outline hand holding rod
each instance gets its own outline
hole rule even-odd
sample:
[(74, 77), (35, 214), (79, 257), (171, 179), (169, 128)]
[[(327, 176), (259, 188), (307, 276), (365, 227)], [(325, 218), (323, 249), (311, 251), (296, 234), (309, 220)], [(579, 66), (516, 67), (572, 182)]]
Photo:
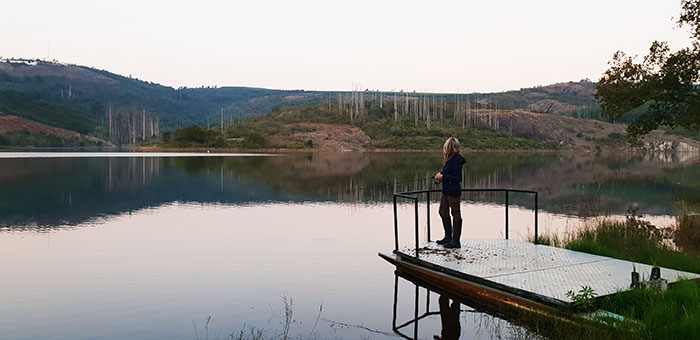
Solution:
[(441, 183), (442, 176), (443, 177), (441, 172), (439, 172), (433, 177), (434, 181), (435, 186), (436, 185), (440, 183)]

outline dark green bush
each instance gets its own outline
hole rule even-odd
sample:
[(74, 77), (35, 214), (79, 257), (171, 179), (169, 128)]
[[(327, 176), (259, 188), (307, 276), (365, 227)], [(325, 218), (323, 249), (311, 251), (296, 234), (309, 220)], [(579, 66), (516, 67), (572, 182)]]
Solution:
[(263, 134), (253, 132), (248, 134), (244, 137), (243, 146), (246, 148), (255, 149), (260, 148), (264, 148), (268, 146), (268, 143)]

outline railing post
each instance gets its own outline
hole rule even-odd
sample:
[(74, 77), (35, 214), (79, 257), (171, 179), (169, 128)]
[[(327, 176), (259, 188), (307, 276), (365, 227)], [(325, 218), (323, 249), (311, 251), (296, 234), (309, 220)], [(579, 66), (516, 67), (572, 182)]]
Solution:
[(429, 313), (430, 311), (430, 295), (431, 291), (427, 288), (426, 289), (426, 313)]
[(426, 213), (427, 219), (427, 242), (430, 242), (431, 240), (431, 233), (430, 214), (430, 191), (427, 191), (427, 196), (426, 205), (427, 215)]
[[(419, 296), (419, 287), (416, 283), (415, 288), (416, 286), (415, 290), (414, 317), (414, 323), (415, 321), (414, 328), (414, 339), (418, 339), (418, 322), (419, 302), (418, 300)], [(416, 201), (417, 203), (417, 198)]]
[(394, 301), (393, 305), (392, 326), (392, 330), (396, 331), (397, 330), (396, 326), (397, 314), (398, 294), (398, 276), (395, 272), (394, 289)]
[(509, 208), (508, 210), (509, 204), (509, 192), (506, 188), (505, 193), (505, 239), (508, 240), (509, 238)]
[(397, 197), (395, 194), (393, 197), (393, 204), (394, 222), (395, 250), (398, 250), (399, 246), (398, 237), (398, 228), (397, 207)]
[(536, 245), (538, 242), (538, 192), (535, 192), (535, 222), (534, 226), (535, 232), (535, 236), (534, 240)]
[(415, 252), (415, 257), (418, 258), (419, 256), (418, 252), (419, 250), (419, 226), (418, 205), (418, 198), (416, 197), (414, 201), (415, 203), (415, 243), (416, 247)]

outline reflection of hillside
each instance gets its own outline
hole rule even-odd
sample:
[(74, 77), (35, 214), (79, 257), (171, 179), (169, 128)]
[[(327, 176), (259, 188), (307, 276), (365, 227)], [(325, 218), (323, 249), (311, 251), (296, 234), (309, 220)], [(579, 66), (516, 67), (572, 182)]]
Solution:
[[(263, 184), (242, 180), (223, 171), (224, 167), (209, 168), (204, 173), (192, 173), (170, 166), (167, 158), (61, 158), (57, 159), (5, 159), (0, 162), (0, 173), (26, 173), (22, 176), (10, 176), (11, 180), (0, 180), (0, 227), (35, 224), (39, 226), (73, 225), (105, 215), (116, 214), (177, 201), (194, 202), (241, 203), (293, 199), (295, 197), (273, 191)], [(196, 164), (202, 158), (192, 158)], [(50, 171), (34, 171), (30, 169), (42, 169)], [(220, 162), (221, 158), (211, 158)]]
[[(393, 192), (439, 187), (424, 178), (434, 175), (441, 167), (441, 155), (436, 153), (315, 153), (267, 157), (110, 158), (0, 159), (0, 226), (37, 224), (49, 226), (80, 223), (97, 217), (180, 201), (191, 202), (239, 204), (273, 201), (391, 202)], [(639, 202), (642, 213), (673, 214), (675, 200), (700, 197), (700, 164), (692, 159), (688, 161), (639, 155), (596, 157), (592, 155), (516, 154), (473, 153), (466, 156), (464, 185), (468, 188), (511, 188), (537, 190), (540, 194), (540, 208), (548, 212), (586, 216), (604, 213), (624, 213), (629, 202)], [(503, 193), (490, 194), (464, 194), (463, 199), (499, 203), (503, 203)], [(532, 207), (531, 196), (511, 194), (511, 204)]]
[[(54, 169), (49, 168), (31, 166), (33, 165), (32, 159), (6, 159), (1, 161), (5, 164), (0, 167), (0, 184), (9, 183), (13, 181), (19, 181), (43, 174), (51, 173)], [(21, 171), (17, 170), (21, 169)]]
[[(692, 183), (696, 183), (696, 175), (690, 175), (676, 184), (662, 183), (664, 178), (693, 164), (673, 156), (643, 155), (612, 155), (600, 157), (590, 154), (580, 155), (472, 153), (466, 155), (467, 161), (464, 171), (464, 183), (466, 188), (513, 188), (540, 191), (540, 207), (550, 212), (586, 216), (625, 211), (628, 204), (634, 201), (641, 204), (643, 212), (656, 213), (672, 210), (671, 198), (659, 201), (660, 194), (686, 193), (695, 190)], [(265, 184), (275, 190), (323, 200), (356, 201), (391, 201), (393, 192), (432, 188), (440, 188), (424, 178), (431, 176), (441, 168), (441, 154), (420, 152), (416, 153), (334, 153), (292, 154), (280, 157), (248, 159), (242, 158), (213, 159), (209, 160), (172, 159), (173, 165), (187, 171), (213, 171), (222, 166), (227, 176), (236, 176)], [(501, 203), (503, 199), (502, 194), (465, 194), (464, 199)], [(532, 207), (531, 197), (514, 195), (511, 203)]]
[(186, 171), (190, 173), (217, 172), (220, 167), (226, 176), (240, 177), (260, 182), (278, 191), (307, 194), (316, 192), (315, 189), (322, 189), (345, 178), (351, 178), (362, 171), (371, 161), (366, 153), (315, 153), (313, 154), (294, 154), (286, 156), (248, 158), (244, 157), (218, 158), (174, 158), (166, 160), (166, 164)]
[[(479, 173), (475, 174), (469, 173), (465, 176), (465, 183), (470, 187), (512, 187), (539, 191), (541, 205), (550, 212), (585, 216), (611, 212), (624, 212), (629, 203), (634, 202), (647, 203), (641, 207), (646, 212), (669, 211), (672, 201), (659, 201), (659, 194), (666, 192), (685, 192), (689, 190), (698, 190), (692, 188), (692, 183), (697, 183), (697, 175), (676, 184), (662, 183), (664, 178), (675, 172), (698, 164), (691, 161), (681, 161), (676, 158), (658, 157), (654, 155), (611, 155), (604, 157), (597, 157), (593, 155), (579, 155), (558, 156), (538, 166), (516, 169), (502, 167), (493, 169), (490, 174)], [(630, 194), (631, 189), (635, 194)]]
[(192, 173), (218, 171), (219, 167), (223, 167), (226, 176), (234, 176), (262, 183), (278, 191), (304, 195), (313, 195), (318, 199), (328, 199), (330, 194), (336, 199), (338, 195), (366, 199), (374, 199), (374, 197), (353, 195), (358, 189), (370, 186), (382, 185), (385, 192), (389, 186), (385, 185), (395, 180), (402, 181), (408, 179), (427, 177), (429, 172), (436, 173), (440, 168), (441, 157), (435, 154), (385, 153), (311, 153), (307, 154), (291, 154), (277, 157), (233, 158), (212, 158), (198, 159), (176, 158), (166, 160), (166, 164)]
[[(514, 188), (540, 191), (540, 207), (550, 212), (586, 216), (625, 211), (630, 202), (640, 202), (643, 212), (652, 213), (668, 212), (673, 208), (672, 197), (660, 201), (660, 195), (670, 195), (696, 192), (697, 175), (688, 175), (677, 179), (675, 184), (664, 183), (663, 179), (693, 165), (693, 158), (681, 158), (671, 155), (662, 156), (649, 154), (596, 156), (591, 154), (575, 155), (536, 154), (532, 155), (514, 154), (470, 153), (466, 157), (464, 185), (468, 188)], [(329, 154), (293, 155), (262, 160), (257, 168), (234, 171), (247, 178), (265, 183), (277, 190), (341, 201), (390, 201), (393, 192), (432, 188), (438, 188), (429, 180), (420, 180), (434, 174), (441, 168), (441, 156), (436, 153), (342, 153)], [(502, 194), (465, 195), (465, 199), (502, 203)], [(520, 197), (516, 195), (513, 199), (514, 204), (529, 206), (533, 203), (529, 197)], [(226, 166), (238, 166), (246, 160), (228, 160)]]

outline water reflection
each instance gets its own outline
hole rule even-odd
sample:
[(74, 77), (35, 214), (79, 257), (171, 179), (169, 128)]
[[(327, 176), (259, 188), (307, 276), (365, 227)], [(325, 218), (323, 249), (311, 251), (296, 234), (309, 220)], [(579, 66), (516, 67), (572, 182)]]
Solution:
[(441, 335), (439, 339), (446, 340), (454, 340), (459, 339), (461, 332), (460, 321), (461, 305), (459, 301), (455, 299), (451, 299), (445, 294), (441, 294), (438, 300), (439, 302), (440, 317), (442, 326)]
[[(197, 157), (156, 157), (40, 158), (0, 159), (0, 227), (76, 225), (105, 215), (113, 215), (175, 202), (217, 203), (243, 205), (264, 202), (390, 202), (393, 192), (436, 187), (429, 178), (441, 165), (441, 155), (437, 153), (315, 153), (311, 154), (292, 154), (279, 157), (229, 157), (219, 156)], [(465, 188), (516, 188), (540, 191), (540, 209), (547, 212), (585, 217), (624, 213), (631, 202), (638, 202), (642, 214), (675, 215), (679, 202), (689, 204), (692, 209), (697, 208), (700, 194), (700, 165), (695, 156), (618, 155), (613, 156), (537, 154), (491, 154), (476, 153), (467, 155), (464, 176)], [(502, 203), (503, 198), (496, 194), (480, 194), (465, 197), (465, 201)], [(515, 195), (511, 200), (512, 204), (530, 208), (533, 200)]]
[[(442, 157), (435, 153), (362, 153), (330, 154), (319, 153), (264, 157), (132, 157), (11, 159), (0, 157), (0, 229), (0, 255), (0, 272), (4, 273), (0, 299), (0, 337), (44, 339), (137, 339), (192, 338), (192, 321), (210, 315), (224, 323), (226, 333), (243, 328), (245, 324), (268, 327), (270, 307), (285, 293), (294, 298), (298, 319), (314, 320), (323, 301), (325, 318), (389, 332), (392, 273), (375, 252), (392, 249), (392, 192), (430, 187), (433, 182), (424, 180), (438, 169)], [(651, 158), (505, 154), (468, 154), (464, 181), (470, 187), (514, 187), (540, 191), (540, 231), (553, 227), (559, 213), (578, 214), (620, 210), (623, 214), (629, 201), (639, 201), (642, 212), (672, 213), (678, 197), (700, 197), (700, 167), (696, 161)], [(533, 327), (490, 307), (459, 299), (460, 338), (491, 338), (493, 334), (528, 338)], [(471, 218), (464, 231), (465, 238), (503, 238), (503, 194), (466, 196), (462, 214)], [(438, 295), (420, 290), (419, 309), (436, 313), (420, 320), (419, 337), (442, 336)], [(532, 231), (531, 198), (511, 196), (511, 237)], [(403, 321), (415, 318), (414, 282), (397, 278), (402, 293), (395, 317)], [(413, 207), (399, 206), (401, 223), (400, 244), (412, 242)], [(313, 323), (293, 324), (299, 334), (311, 334)], [(367, 336), (362, 329), (348, 328), (346, 339)], [(432, 206), (433, 221), (437, 220), (437, 203)], [(425, 218), (425, 202), (421, 202), (421, 217)]]
[(392, 330), (400, 337), (411, 340), (431, 338), (436, 340), (477, 339), (499, 339), (506, 338), (529, 339), (543, 339), (537, 332), (543, 332), (539, 327), (543, 324), (539, 319), (532, 319), (532, 323), (528, 324), (522, 313), (512, 311), (508, 313), (496, 306), (481, 303), (476, 300), (456, 296), (409, 274), (397, 271), (394, 278), (394, 299), (392, 313)]

